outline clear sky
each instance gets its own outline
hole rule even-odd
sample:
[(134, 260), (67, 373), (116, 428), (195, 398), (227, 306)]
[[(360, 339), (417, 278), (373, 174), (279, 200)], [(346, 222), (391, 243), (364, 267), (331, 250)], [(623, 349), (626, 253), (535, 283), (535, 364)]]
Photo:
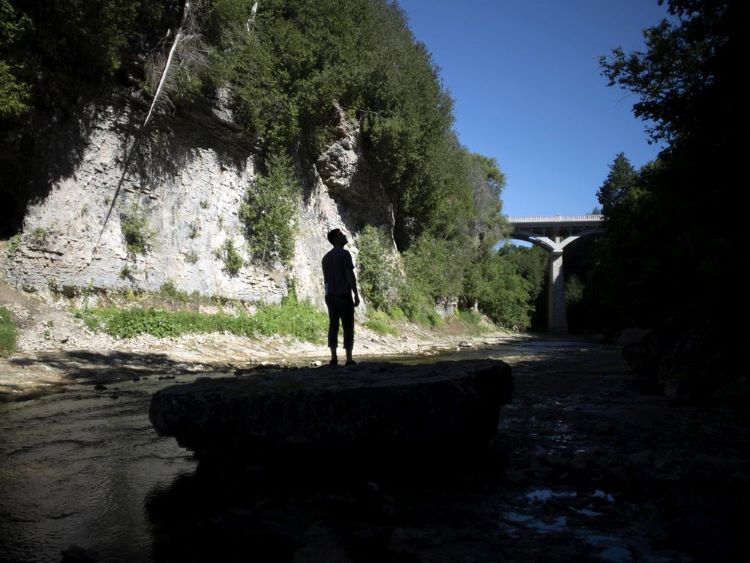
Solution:
[(659, 148), (648, 144), (643, 122), (633, 117), (632, 106), (638, 98), (615, 86), (609, 88), (597, 62), (600, 55), (608, 55), (618, 45), (627, 51), (645, 49), (641, 29), (655, 25), (666, 15), (666, 9), (654, 0), (398, 0), (417, 39), (426, 44), (441, 72), (442, 81), (455, 100), (456, 129), (462, 144), (472, 151), (496, 158), (508, 181), (502, 197), (506, 215), (569, 214), (589, 213), (597, 203), (595, 192), (606, 177), (609, 165), (619, 151), (623, 152), (637, 168), (655, 157)]

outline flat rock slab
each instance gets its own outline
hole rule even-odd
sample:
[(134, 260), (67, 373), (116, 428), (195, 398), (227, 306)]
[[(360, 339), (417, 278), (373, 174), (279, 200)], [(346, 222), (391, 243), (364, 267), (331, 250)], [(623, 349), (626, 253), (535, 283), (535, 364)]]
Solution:
[(162, 389), (152, 397), (149, 416), (156, 431), (163, 436), (175, 436), (179, 445), (195, 452), (199, 458), (259, 458), (279, 454), (353, 454), (383, 456), (422, 452), (453, 453), (485, 447), (496, 433), (500, 405), (510, 401), (514, 389), (511, 368), (500, 360), (469, 360), (416, 365), (392, 363), (365, 363), (349, 367), (286, 369), (271, 373), (261, 371), (241, 377), (204, 380)]

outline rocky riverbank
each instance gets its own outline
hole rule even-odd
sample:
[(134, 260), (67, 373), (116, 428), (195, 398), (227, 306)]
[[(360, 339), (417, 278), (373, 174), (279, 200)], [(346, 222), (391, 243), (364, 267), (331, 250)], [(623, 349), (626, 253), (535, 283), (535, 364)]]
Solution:
[[(318, 365), (327, 361), (328, 351), (324, 344), (316, 344), (282, 336), (273, 336), (253, 339), (224, 333), (189, 334), (174, 338), (158, 338), (147, 334), (128, 339), (118, 339), (103, 333), (90, 331), (71, 311), (71, 307), (81, 303), (45, 292), (31, 294), (17, 291), (0, 282), (0, 304), (9, 309), (18, 325), (19, 333), (17, 352), (9, 358), (0, 358), (0, 400), (14, 400), (32, 398), (77, 382), (107, 385), (115, 381), (151, 376), (170, 377), (193, 373), (229, 373), (254, 366), (272, 364), (295, 366)], [(471, 335), (461, 331), (459, 327), (436, 330), (410, 323), (400, 323), (398, 335), (379, 334), (357, 322), (355, 349), (356, 357), (429, 356), (442, 352), (465, 350), (526, 339), (530, 336), (502, 331)]]

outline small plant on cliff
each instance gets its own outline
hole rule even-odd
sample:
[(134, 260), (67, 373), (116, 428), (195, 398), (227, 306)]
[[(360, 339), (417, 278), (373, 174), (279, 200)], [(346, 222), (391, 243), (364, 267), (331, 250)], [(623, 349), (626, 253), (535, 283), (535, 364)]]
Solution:
[(147, 219), (143, 213), (134, 207), (128, 212), (121, 214), (121, 228), (128, 252), (132, 254), (145, 254), (151, 246), (150, 240), (154, 234), (147, 229)]
[(17, 339), (17, 330), (15, 325), (7, 308), (0, 306), (0, 356), (5, 357), (10, 355), (15, 351)]
[(189, 225), (188, 230), (188, 238), (193, 239), (197, 237), (200, 230), (200, 225), (196, 222), (194, 222)]
[(128, 265), (124, 265), (119, 274), (119, 277), (122, 279), (127, 280), (131, 282), (135, 282), (134, 273), (133, 271)]
[(231, 239), (227, 239), (221, 247), (214, 252), (215, 256), (224, 262), (224, 266), (223, 270), (228, 274), (233, 277), (238, 275), (240, 270), (244, 265), (244, 261), (242, 257), (235, 247), (233, 242)]
[(240, 218), (244, 225), (245, 235), (250, 245), (253, 258), (268, 264), (280, 259), (281, 263), (288, 263), (294, 255), (294, 238), (295, 230), (294, 219), (297, 203), (297, 188), (291, 163), (288, 158), (271, 156), (268, 161), (268, 174), (259, 176), (248, 189), (245, 200), (240, 209)]
[(50, 233), (47, 229), (41, 228), (34, 228), (29, 234), (27, 238), (27, 243), (32, 247), (42, 248), (46, 247), (49, 241), (49, 237)]
[(12, 236), (9, 240), (8, 247), (8, 253), (12, 254), (16, 252), (20, 247), (21, 242), (21, 238), (20, 233)]

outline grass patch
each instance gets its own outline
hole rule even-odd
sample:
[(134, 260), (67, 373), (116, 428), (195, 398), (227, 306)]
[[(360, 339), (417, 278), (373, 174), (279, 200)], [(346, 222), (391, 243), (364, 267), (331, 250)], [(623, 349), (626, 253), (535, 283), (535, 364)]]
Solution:
[(384, 312), (376, 310), (373, 310), (368, 313), (368, 319), (364, 322), (364, 326), (380, 334), (384, 334), (399, 335), (400, 333), (391, 323), (391, 318)]
[(194, 311), (172, 311), (150, 308), (138, 308), (120, 309), (115, 307), (82, 309), (76, 311), (75, 316), (83, 321), (90, 329), (103, 332), (118, 338), (131, 338), (141, 334), (149, 334), (160, 338), (177, 336), (189, 333), (229, 332), (236, 335), (249, 337), (266, 336), (277, 334), (292, 336), (302, 340), (321, 342), (327, 330), (327, 315), (320, 311), (308, 302), (298, 302), (293, 299), (288, 299), (277, 305), (269, 305), (260, 307), (255, 314), (230, 315), (225, 313), (207, 314)]
[(17, 336), (17, 329), (7, 308), (0, 306), (0, 356), (6, 357), (12, 354), (16, 350)]
[(474, 335), (480, 335), (489, 332), (495, 331), (499, 328), (482, 315), (472, 310), (461, 310), (454, 316), (448, 318), (444, 328), (446, 332), (459, 334)]

